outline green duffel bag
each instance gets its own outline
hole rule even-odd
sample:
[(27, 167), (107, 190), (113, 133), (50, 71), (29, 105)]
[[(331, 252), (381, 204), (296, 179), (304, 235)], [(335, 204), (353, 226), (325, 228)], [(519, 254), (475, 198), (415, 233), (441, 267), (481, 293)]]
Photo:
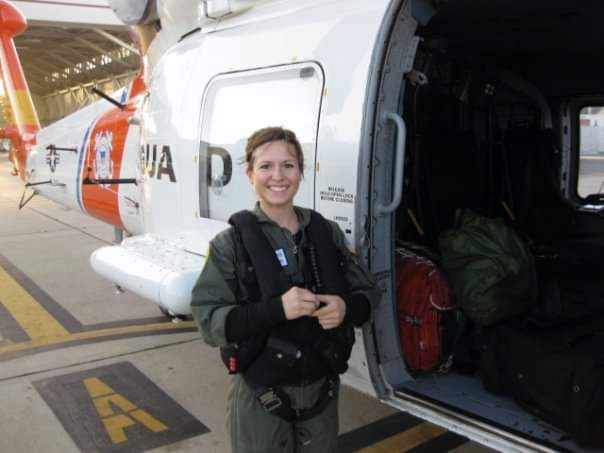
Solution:
[(439, 245), (442, 257), (442, 264), (448, 275), (458, 304), (471, 319), (483, 326), (488, 326), (497, 322), (528, 311), (537, 301), (537, 285), (534, 261), (527, 245), (500, 219), (491, 219), (481, 216), (467, 209), (457, 211), (457, 227), (443, 232), (439, 238)]

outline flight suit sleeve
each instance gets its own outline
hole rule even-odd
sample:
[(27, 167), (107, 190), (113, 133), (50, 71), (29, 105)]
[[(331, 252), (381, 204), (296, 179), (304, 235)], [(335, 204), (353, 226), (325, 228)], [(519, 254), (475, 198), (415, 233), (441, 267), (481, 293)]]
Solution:
[[(352, 324), (357, 326), (371, 319), (371, 314), (374, 308), (379, 302), (381, 298), (381, 292), (377, 284), (375, 279), (367, 267), (356, 254), (353, 253), (349, 248), (344, 234), (336, 223), (329, 221), (332, 227), (334, 243), (343, 254), (347, 263), (347, 272), (346, 277), (351, 289), (351, 294), (345, 301), (347, 305), (347, 312), (346, 319), (352, 322)], [(369, 311), (358, 305), (369, 302)]]
[(209, 346), (226, 346), (228, 342), (226, 336), (226, 320), (229, 313), (238, 306), (236, 296), (238, 286), (235, 268), (235, 252), (233, 238), (230, 229), (219, 234), (211, 241), (208, 256), (204, 267), (192, 291), (192, 299), (191, 303), (192, 313), (204, 340)]

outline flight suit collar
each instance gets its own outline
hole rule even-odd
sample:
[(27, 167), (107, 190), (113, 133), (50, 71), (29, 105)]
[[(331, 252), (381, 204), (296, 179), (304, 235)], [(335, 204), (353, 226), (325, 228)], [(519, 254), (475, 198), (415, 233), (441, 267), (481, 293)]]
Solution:
[[(311, 215), (310, 210), (296, 206), (293, 207), (295, 211), (301, 227), (303, 229), (307, 227), (310, 222)], [(253, 212), (257, 217), (260, 222), (266, 222), (271, 223), (278, 226), (275, 222), (268, 217), (261, 208), (257, 201), (253, 211)]]

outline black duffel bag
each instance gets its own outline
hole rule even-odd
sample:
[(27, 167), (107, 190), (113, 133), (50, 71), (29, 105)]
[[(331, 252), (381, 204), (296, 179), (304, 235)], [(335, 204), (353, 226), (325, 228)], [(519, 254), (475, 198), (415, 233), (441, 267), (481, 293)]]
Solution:
[(501, 325), (488, 330), (485, 334), (485, 343), (481, 356), (481, 368), (483, 384), (488, 391), (512, 396), (516, 402), (532, 413), (567, 432), (579, 445), (591, 447), (604, 447), (604, 328), (600, 319), (585, 323), (548, 329), (514, 327)]

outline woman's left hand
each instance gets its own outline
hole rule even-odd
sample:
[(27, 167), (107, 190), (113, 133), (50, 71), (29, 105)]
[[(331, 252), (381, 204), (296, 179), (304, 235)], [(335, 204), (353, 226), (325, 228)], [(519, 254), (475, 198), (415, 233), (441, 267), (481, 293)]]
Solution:
[(325, 305), (318, 309), (312, 315), (317, 318), (319, 323), (324, 330), (333, 329), (341, 324), (346, 314), (346, 305), (343, 299), (337, 295), (326, 295), (318, 294), (317, 299)]

